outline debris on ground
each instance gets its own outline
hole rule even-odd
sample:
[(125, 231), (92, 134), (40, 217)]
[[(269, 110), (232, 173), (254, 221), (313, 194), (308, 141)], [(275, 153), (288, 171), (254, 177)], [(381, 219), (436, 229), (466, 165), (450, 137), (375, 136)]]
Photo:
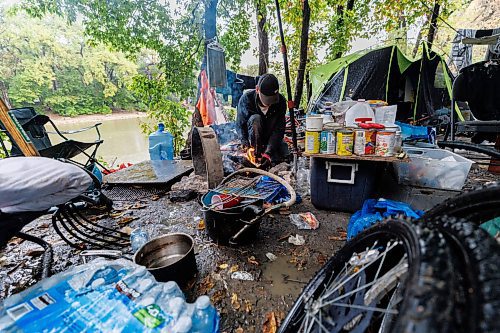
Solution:
[(301, 246), (305, 244), (305, 238), (302, 236), (298, 234), (295, 235), (297, 236), (293, 236), (293, 235), (288, 238), (288, 242), (292, 244), (297, 246)]
[(188, 189), (186, 190), (181, 190), (171, 191), (168, 196), (171, 202), (186, 202), (197, 198), (198, 194), (198, 192), (194, 190)]
[(191, 190), (199, 193), (203, 193), (208, 191), (208, 184), (205, 177), (192, 173), (191, 175), (182, 177), (182, 179), (171, 187), (171, 191)]
[(250, 281), (254, 281), (254, 278), (252, 274), (248, 272), (244, 271), (236, 271), (231, 274), (231, 279), (237, 280)]
[(270, 252), (266, 253), (266, 258), (267, 256), (268, 260), (272, 262), (276, 260), (277, 258), (277, 256)]
[(318, 228), (319, 226), (319, 222), (315, 216), (310, 212), (305, 212), (307, 213), (303, 213), (293, 214), (289, 215), (290, 221), (293, 225), (297, 226), (299, 230), (314, 230)]

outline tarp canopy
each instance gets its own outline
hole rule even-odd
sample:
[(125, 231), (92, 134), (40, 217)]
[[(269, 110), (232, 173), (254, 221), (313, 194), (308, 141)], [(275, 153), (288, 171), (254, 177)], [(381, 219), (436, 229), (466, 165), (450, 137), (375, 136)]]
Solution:
[(437, 110), (451, 107), (451, 88), (452, 76), (443, 58), (439, 55), (429, 50), (424, 43), (422, 55), (419, 59), (410, 60), (396, 45), (387, 46), (375, 49), (360, 51), (347, 56), (340, 58), (311, 70), (310, 77), (312, 88), (312, 97), (307, 110), (316, 112), (325, 107), (325, 102), (338, 102), (349, 98), (353, 99), (382, 100), (386, 101), (390, 104), (398, 104), (398, 119), (402, 120), (415, 119), (421, 119), (435, 114)]

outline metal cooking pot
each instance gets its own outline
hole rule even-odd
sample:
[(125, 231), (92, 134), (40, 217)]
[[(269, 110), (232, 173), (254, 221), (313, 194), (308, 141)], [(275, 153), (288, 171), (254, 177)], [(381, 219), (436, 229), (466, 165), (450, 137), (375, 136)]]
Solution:
[(196, 274), (197, 270), (196, 261), (194, 251), (194, 241), (192, 237), (183, 233), (175, 233), (171, 234), (167, 234), (151, 240), (142, 246), (136, 253), (133, 258), (134, 263), (144, 266), (153, 274), (157, 281), (161, 282), (174, 281), (183, 286)]

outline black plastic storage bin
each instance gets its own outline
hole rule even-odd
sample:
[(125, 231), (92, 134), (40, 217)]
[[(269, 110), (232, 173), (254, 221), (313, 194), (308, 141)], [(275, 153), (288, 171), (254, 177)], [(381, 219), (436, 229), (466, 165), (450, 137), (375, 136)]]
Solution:
[(313, 157), (311, 159), (311, 172), (310, 176), (311, 194), (311, 202), (318, 209), (354, 212), (361, 208), (365, 200), (370, 198), (375, 192), (377, 179), (380, 175), (383, 163), (370, 161), (364, 161), (332, 159)]

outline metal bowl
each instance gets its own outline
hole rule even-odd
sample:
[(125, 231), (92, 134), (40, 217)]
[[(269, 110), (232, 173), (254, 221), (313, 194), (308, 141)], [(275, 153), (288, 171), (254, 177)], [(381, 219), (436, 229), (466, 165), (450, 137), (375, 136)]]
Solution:
[(155, 277), (158, 282), (175, 281), (180, 285), (184, 285), (188, 281), (196, 274), (197, 270), (194, 252), (194, 241), (192, 237), (183, 233), (175, 233), (173, 234), (167, 234), (151, 240), (142, 246), (136, 253), (133, 259), (135, 264), (145, 266)]

